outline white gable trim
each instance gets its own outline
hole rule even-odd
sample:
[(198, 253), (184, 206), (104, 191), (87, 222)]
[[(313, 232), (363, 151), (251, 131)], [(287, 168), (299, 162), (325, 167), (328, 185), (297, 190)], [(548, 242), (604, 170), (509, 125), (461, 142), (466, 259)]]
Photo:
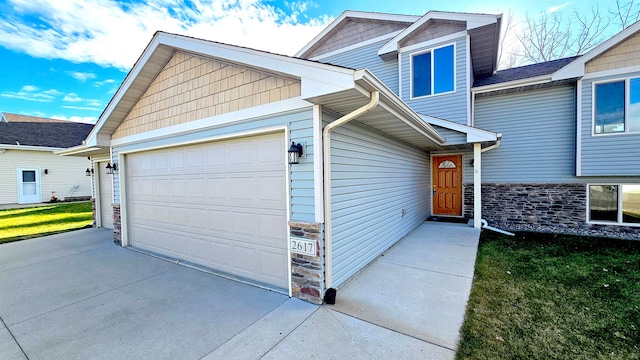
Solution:
[(587, 62), (595, 58), (621, 42), (640, 30), (640, 21), (628, 27), (591, 50), (580, 57), (554, 73), (552, 77), (552, 81), (581, 77), (585, 75), (585, 66)]
[(390, 14), (369, 12), (353, 11), (348, 10), (344, 12), (306, 45), (293, 56), (300, 57), (328, 34), (332, 30), (346, 19), (351, 18), (388, 21), (405, 22), (409, 24), (414, 22), (420, 18), (419, 16), (409, 15)]
[[(112, 118), (112, 114), (134, 83), (141, 81), (148, 86), (155, 78), (154, 74), (145, 74), (145, 78), (139, 75), (146, 69), (146, 65), (160, 47), (164, 47), (162, 54), (165, 58), (156, 59), (156, 64), (168, 61), (173, 53), (169, 49), (189, 52), (211, 58), (217, 58), (253, 68), (262, 69), (292, 77), (301, 79), (301, 91), (303, 99), (354, 88), (354, 70), (350, 69), (261, 51), (168, 33), (158, 31), (122, 84), (101, 116), (95, 127), (86, 139), (86, 146), (108, 146), (109, 136), (100, 136), (100, 131), (106, 122), (110, 121), (119, 124), (123, 119)], [(133, 102), (138, 100), (130, 98)]]
[(380, 56), (397, 51), (398, 51), (398, 44), (404, 39), (415, 31), (426, 22), (432, 19), (447, 20), (462, 21), (466, 21), (466, 29), (469, 30), (494, 23), (502, 16), (500, 15), (473, 14), (463, 13), (441, 12), (435, 11), (430, 11), (380, 48), (378, 52)]

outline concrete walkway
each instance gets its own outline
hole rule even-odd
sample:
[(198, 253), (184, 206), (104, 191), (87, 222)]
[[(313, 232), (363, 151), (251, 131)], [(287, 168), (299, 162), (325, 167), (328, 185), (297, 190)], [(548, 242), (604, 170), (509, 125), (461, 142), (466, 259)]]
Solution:
[(326, 359), (449, 359), (454, 357), (458, 331), (463, 319), (473, 271), (478, 230), (458, 225), (426, 223), (390, 249), (339, 291), (336, 305), (317, 306), (283, 295), (194, 270), (113, 245), (110, 230), (90, 229), (0, 245), (0, 359), (146, 359), (280, 359), (303, 358)]

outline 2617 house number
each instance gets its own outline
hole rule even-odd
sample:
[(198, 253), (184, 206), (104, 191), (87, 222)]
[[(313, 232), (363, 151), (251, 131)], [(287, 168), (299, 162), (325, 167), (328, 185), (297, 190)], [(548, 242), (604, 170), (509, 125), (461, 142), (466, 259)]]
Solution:
[(315, 256), (316, 254), (316, 241), (298, 238), (292, 238), (290, 242), (290, 248), (291, 252), (299, 254)]

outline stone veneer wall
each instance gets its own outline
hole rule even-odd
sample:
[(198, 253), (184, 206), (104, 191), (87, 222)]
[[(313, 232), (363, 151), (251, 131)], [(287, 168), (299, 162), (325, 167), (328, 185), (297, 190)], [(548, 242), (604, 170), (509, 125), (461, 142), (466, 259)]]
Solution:
[(118, 204), (112, 204), (113, 210), (113, 215), (114, 237), (114, 243), (118, 245), (121, 245), (121, 220), (120, 205)]
[(313, 256), (291, 253), (292, 288), (292, 296), (317, 304), (323, 304), (325, 275), (324, 262), (324, 233), (323, 224), (315, 222), (293, 221), (289, 221), (290, 235), (293, 237), (304, 238), (317, 240), (316, 256)]
[[(585, 184), (505, 184), (487, 183), (482, 185), (482, 217), (492, 226), (511, 231), (530, 231), (605, 236), (632, 239), (640, 239), (640, 228), (614, 225), (598, 225), (586, 223), (587, 199), (587, 190)], [(473, 183), (464, 183), (464, 217), (473, 217)]]

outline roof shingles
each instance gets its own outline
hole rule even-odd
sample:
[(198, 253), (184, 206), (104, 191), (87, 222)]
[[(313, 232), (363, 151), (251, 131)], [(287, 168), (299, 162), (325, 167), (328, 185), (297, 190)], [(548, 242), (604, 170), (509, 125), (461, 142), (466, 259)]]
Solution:
[(498, 71), (492, 75), (476, 79), (474, 82), (474, 87), (484, 86), (532, 78), (552, 74), (573, 61), (580, 56), (575, 56), (566, 58), (555, 60), (529, 65), (513, 68)]
[(0, 122), (0, 144), (31, 146), (58, 148), (65, 148), (80, 145), (93, 128), (93, 125), (68, 121), (40, 118), (13, 114), (3, 113), (4, 118), (9, 122)]

